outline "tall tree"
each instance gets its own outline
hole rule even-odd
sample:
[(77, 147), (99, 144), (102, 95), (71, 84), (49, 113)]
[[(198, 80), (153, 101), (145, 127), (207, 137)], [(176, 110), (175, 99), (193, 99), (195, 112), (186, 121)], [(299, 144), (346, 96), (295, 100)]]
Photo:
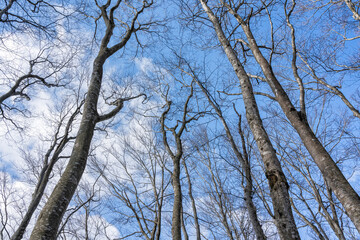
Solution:
[(218, 38), (240, 82), (244, 102), (246, 111), (246, 117), (257, 144), (266, 169), (266, 176), (268, 178), (274, 211), (275, 221), (281, 239), (300, 239), (292, 212), (288, 189), (289, 185), (283, 172), (280, 162), (277, 157), (274, 149), (262, 122), (254, 95), (251, 83), (245, 70), (238, 58), (236, 53), (232, 48), (230, 43), (225, 35), (219, 20), (211, 9), (206, 1), (200, 0), (202, 6), (215, 29)]
[[(247, 43), (257, 62), (261, 68), (268, 84), (281, 108), (299, 135), (324, 177), (326, 181), (334, 192), (336, 196), (345, 208), (346, 212), (360, 233), (360, 197), (353, 188), (320, 141), (318, 139), (311, 128), (307, 120), (306, 111), (304, 104), (304, 100), (300, 100), (300, 111), (297, 111), (294, 105), (291, 101), (288, 95), (274, 73), (271, 64), (264, 56), (250, 28), (250, 21), (253, 9), (247, 19), (244, 19), (238, 12), (239, 8), (232, 6), (224, 1), (221, 1), (229, 12), (233, 15), (240, 25), (247, 38)], [(301, 97), (304, 94), (304, 89), (301, 87), (303, 84), (297, 75), (295, 69), (294, 74), (300, 86)], [(291, 5), (292, 9), (296, 5), (294, 0)], [(292, 36), (293, 45), (295, 43), (294, 35)]]
[(129, 23), (125, 25), (125, 31), (122, 36), (121, 40), (114, 44), (110, 43), (112, 39), (117, 20), (115, 14), (119, 9), (121, 4), (128, 5), (120, 0), (114, 2), (109, 0), (103, 5), (99, 5), (97, 1), (95, 2), (100, 11), (99, 19), (101, 17), (105, 24), (105, 33), (101, 41), (98, 53), (93, 62), (93, 66), (90, 83), (85, 101), (82, 119), (69, 162), (64, 172), (40, 214), (32, 233), (30, 239), (55, 239), (62, 218), (79, 182), (86, 166), (88, 154), (95, 127), (97, 123), (107, 120), (113, 117), (123, 108), (124, 102), (140, 96), (117, 99), (113, 104), (115, 106), (113, 110), (103, 115), (99, 115), (97, 107), (102, 82), (104, 65), (107, 59), (125, 46), (133, 34), (141, 30), (143, 26), (139, 22), (139, 17), (145, 10), (153, 5), (153, 1), (141, 1), (140, 7), (130, 6), (131, 11), (133, 11), (133, 16)]
[(209, 91), (205, 87), (203, 83), (199, 80), (197, 75), (192, 68), (188, 62), (183, 58), (181, 62), (186, 63), (186, 67), (189, 68), (188, 72), (184, 69), (180, 69), (182, 71), (194, 79), (194, 80), (200, 88), (207, 100), (214, 110), (216, 114), (222, 123), (228, 140), (234, 153), (242, 168), (242, 173), (245, 177), (246, 184), (244, 188), (245, 195), (244, 199), (246, 204), (246, 206), (252, 226), (256, 234), (257, 240), (266, 239), (266, 237), (263, 231), (258, 218), (256, 209), (255, 205), (253, 201), (253, 182), (252, 180), (250, 163), (246, 149), (246, 145), (241, 128), (241, 120), (239, 120), (239, 132), (241, 136), (242, 144), (242, 154), (235, 140), (231, 131), (228, 123), (224, 116), (220, 107), (213, 96), (211, 96)]
[[(181, 160), (184, 152), (183, 150), (182, 135), (188, 124), (194, 120), (196, 120), (204, 113), (196, 113), (191, 117), (190, 105), (190, 101), (193, 96), (193, 80), (190, 85), (190, 92), (185, 102), (183, 110), (182, 119), (180, 120), (181, 124), (176, 123), (174, 127), (167, 127), (165, 122), (168, 114), (170, 110), (172, 102), (166, 97), (166, 109), (162, 114), (160, 119), (161, 127), (161, 131), (163, 136), (163, 140), (166, 150), (173, 161), (172, 182), (174, 193), (173, 213), (172, 220), (172, 240), (181, 240), (182, 212), (182, 195), (180, 173), (181, 175)], [(167, 131), (171, 132), (174, 138), (176, 145), (176, 150), (175, 152), (171, 149), (167, 135)]]

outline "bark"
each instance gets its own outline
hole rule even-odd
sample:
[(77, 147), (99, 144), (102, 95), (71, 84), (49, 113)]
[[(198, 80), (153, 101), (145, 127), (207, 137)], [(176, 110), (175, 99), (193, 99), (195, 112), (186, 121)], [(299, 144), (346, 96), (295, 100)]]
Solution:
[[(360, 15), (357, 9), (356, 8), (355, 4), (350, 0), (344, 0), (345, 3), (349, 9), (353, 14), (353, 18), (356, 20), (360, 21)], [(357, 4), (359, 4), (358, 2)]]
[(240, 19), (238, 19), (241, 24), (243, 30), (247, 37), (250, 48), (256, 60), (260, 66), (280, 106), (288, 119), (299, 135), (310, 154), (319, 168), (326, 181), (334, 192), (346, 211), (347, 214), (350, 218), (359, 232), (360, 232), (360, 198), (347, 180), (334, 161), (315, 135), (303, 114), (299, 113), (295, 108), (285, 91), (274, 74), (271, 66), (262, 54), (250, 29), (249, 25)]
[(243, 133), (241, 129), (241, 121), (239, 118), (239, 134), (240, 132), (242, 142), (244, 158), (244, 167), (246, 185), (244, 191), (244, 198), (246, 206), (248, 211), (249, 217), (257, 237), (257, 240), (264, 240), (267, 238), (266, 237), (261, 226), (257, 215), (257, 211), (255, 205), (253, 201), (253, 184), (251, 172), (251, 168), (248, 155), (245, 146), (245, 141)]
[(94, 62), (92, 77), (85, 103), (84, 109), (84, 113), (72, 153), (68, 164), (64, 173), (61, 177), (50, 197), (41, 212), (30, 238), (32, 240), (49, 239), (56, 239), (56, 235), (63, 216), (79, 182), (86, 165), (90, 145), (97, 119), (97, 109), (96, 109), (101, 83), (103, 70), (102, 67), (105, 61), (104, 55), (103, 57), (100, 53)]
[(188, 235), (185, 223), (184, 214), (183, 207), (181, 210), (181, 223), (183, 235), (185, 240), (189, 240), (189, 235)]
[(264, 128), (254, 96), (251, 83), (245, 70), (236, 55), (225, 35), (217, 18), (208, 6), (205, 1), (201, 0), (200, 1), (214, 27), (219, 40), (229, 60), (232, 65), (241, 85), (243, 98), (246, 110), (246, 117), (255, 139), (266, 169), (266, 176), (268, 180), (270, 188), (270, 193), (272, 200), (274, 211), (275, 222), (281, 239), (300, 239), (300, 237), (292, 213), (288, 190), (289, 186), (282, 170), (280, 162), (277, 158), (276, 153)]
[(174, 167), (172, 175), (172, 184), (174, 193), (174, 197), (172, 223), (172, 231), (171, 229), (172, 235), (172, 239), (175, 240), (181, 240), (181, 219), (182, 199), (181, 185), (180, 178), (180, 159), (176, 160), (178, 161), (174, 161)]

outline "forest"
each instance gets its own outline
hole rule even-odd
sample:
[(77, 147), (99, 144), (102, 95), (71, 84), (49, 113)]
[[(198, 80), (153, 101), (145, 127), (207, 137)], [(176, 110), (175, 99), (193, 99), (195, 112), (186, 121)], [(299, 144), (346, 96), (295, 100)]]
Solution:
[(130, 239), (163, 240), (216, 240), (278, 240), (359, 240), (360, 234), (360, 0), (57, 0), (0, 0), (0, 240), (76, 240)]

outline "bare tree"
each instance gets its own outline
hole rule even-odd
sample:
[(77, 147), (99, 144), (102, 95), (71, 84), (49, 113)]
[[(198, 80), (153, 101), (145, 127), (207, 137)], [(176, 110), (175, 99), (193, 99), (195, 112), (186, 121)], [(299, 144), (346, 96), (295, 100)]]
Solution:
[(269, 181), (271, 195), (273, 203), (275, 220), (281, 239), (300, 239), (300, 237), (293, 217), (288, 190), (288, 184), (285, 176), (282, 170), (280, 162), (277, 158), (276, 153), (271, 143), (267, 133), (263, 126), (262, 122), (254, 95), (251, 83), (247, 74), (243, 66), (239, 60), (236, 53), (232, 48), (227, 38), (226, 37), (218, 19), (213, 12), (206, 1), (199, 1), (207, 14), (215, 29), (218, 38), (240, 82), (242, 90), (242, 94), (246, 110), (246, 116), (251, 129), (253, 133), (263, 160), (266, 170), (266, 175)]
[(249, 216), (254, 230), (258, 239), (266, 239), (265, 235), (262, 229), (257, 215), (256, 208), (252, 200), (253, 198), (253, 186), (251, 173), (251, 169), (248, 156), (246, 149), (246, 145), (241, 128), (241, 120), (239, 120), (239, 132), (241, 136), (242, 148), (242, 154), (235, 141), (232, 133), (219, 105), (213, 96), (211, 96), (209, 92), (200, 81), (194, 71), (186, 60), (182, 59), (182, 62), (185, 62), (188, 68), (189, 68), (188, 73), (185, 69), (181, 69), (184, 73), (192, 77), (197, 84), (205, 95), (209, 103), (215, 111), (218, 117), (222, 123), (227, 137), (232, 149), (234, 153), (241, 165), (242, 169), (242, 173), (245, 177), (246, 185), (244, 189), (245, 195), (244, 199), (246, 203)]
[[(161, 131), (163, 136), (163, 140), (166, 150), (170, 156), (173, 162), (172, 182), (174, 193), (173, 213), (172, 220), (172, 238), (175, 240), (181, 240), (181, 230), (182, 222), (181, 218), (182, 214), (182, 196), (180, 176), (181, 161), (183, 154), (183, 146), (181, 138), (188, 124), (194, 120), (196, 120), (204, 113), (194, 113), (192, 117), (190, 114), (189, 105), (191, 99), (193, 95), (193, 80), (190, 85), (190, 92), (185, 102), (183, 112), (182, 119), (177, 122), (174, 127), (167, 127), (165, 122), (168, 114), (170, 110), (172, 102), (168, 100), (166, 94), (166, 109), (162, 114), (160, 119), (161, 127)], [(171, 149), (167, 135), (167, 131), (171, 132), (174, 138), (176, 146), (176, 150), (175, 152)]]
[(140, 126), (136, 125), (144, 131), (132, 131), (130, 136), (117, 136), (118, 140), (118, 144), (114, 145), (111, 149), (106, 149), (108, 156), (108, 160), (103, 167), (97, 166), (105, 180), (106, 186), (109, 190), (116, 200), (112, 200), (105, 204), (116, 214), (115, 219), (124, 225), (120, 228), (123, 239), (127, 238), (136, 237), (147, 239), (154, 239), (159, 240), (162, 232), (164, 206), (169, 196), (168, 190), (170, 183), (170, 177), (167, 173), (166, 169), (168, 165), (166, 161), (167, 156), (156, 138), (147, 126)]
[[(54, 166), (57, 161), (61, 158), (61, 154), (70, 141), (76, 139), (70, 135), (74, 121), (76, 117), (79, 113), (83, 103), (81, 102), (75, 107), (75, 111), (71, 113), (70, 111), (65, 113), (61, 116), (57, 127), (51, 144), (44, 156), (43, 165), (37, 177), (38, 181), (34, 190), (31, 201), (23, 218), (17, 229), (11, 238), (13, 240), (18, 239), (22, 239), (26, 229), (28, 225), (33, 214), (38, 206), (43, 195), (51, 174)], [(62, 128), (65, 126), (64, 130)]]
[(117, 99), (114, 103), (115, 107), (112, 111), (100, 116), (97, 111), (97, 106), (103, 75), (103, 67), (107, 59), (126, 45), (132, 35), (138, 31), (142, 30), (144, 26), (139, 23), (139, 16), (148, 8), (152, 6), (153, 1), (143, 1), (138, 9), (134, 6), (130, 6), (133, 16), (129, 24), (125, 24), (125, 29), (123, 33), (122, 39), (113, 45), (109, 47), (116, 25), (116, 18), (115, 13), (123, 1), (119, 0), (114, 3), (110, 0), (103, 5), (99, 5), (97, 1), (95, 2), (100, 11), (99, 18), (102, 18), (106, 27), (105, 34), (101, 42), (99, 51), (93, 63), (93, 68), (90, 83), (85, 101), (83, 115), (72, 153), (68, 164), (56, 187), (42, 210), (31, 235), (30, 239), (55, 239), (60, 222), (80, 180), (86, 166), (88, 154), (96, 123), (104, 121), (113, 117), (122, 109), (124, 102), (125, 102), (140, 96)]
[[(296, 111), (295, 107), (291, 101), (288, 95), (278, 80), (272, 69), (270, 62), (265, 58), (258, 45), (250, 27), (250, 19), (252, 15), (252, 10), (246, 21), (238, 13), (238, 8), (230, 5), (222, 1), (224, 5), (233, 16), (237, 20), (246, 36), (248, 46), (262, 70), (267, 82), (271, 88), (276, 99), (285, 114), (297, 132), (322, 173), (326, 181), (334, 192), (336, 196), (340, 201), (344, 207), (348, 215), (351, 219), (359, 232), (360, 230), (360, 197), (349, 183), (332, 158), (313, 132), (307, 120), (305, 108), (300, 105), (300, 111)], [(304, 91), (302, 88), (300, 91)]]
[[(30, 0), (5, 0), (0, 3), (0, 25), (1, 31), (18, 32), (25, 32), (37, 34), (43, 34), (47, 37), (53, 38), (56, 34), (56, 27), (60, 21), (67, 18), (76, 12), (76, 8), (73, 4), (73, 9), (69, 9), (68, 6), (63, 3), (58, 1)], [(81, 4), (77, 5), (81, 7)]]

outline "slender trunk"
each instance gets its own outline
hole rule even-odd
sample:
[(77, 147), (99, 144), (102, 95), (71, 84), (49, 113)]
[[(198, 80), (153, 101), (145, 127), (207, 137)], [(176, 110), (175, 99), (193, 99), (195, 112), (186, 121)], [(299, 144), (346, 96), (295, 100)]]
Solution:
[[(161, 173), (161, 193), (159, 197), (157, 197), (158, 205), (158, 209), (157, 214), (156, 221), (157, 227), (155, 240), (160, 240), (161, 232), (161, 228), (162, 210), (164, 198), (164, 190), (165, 192), (164, 185), (164, 168), (162, 168)], [(155, 190), (156, 192), (156, 189)]]
[(189, 240), (189, 238), (186, 228), (184, 217), (184, 212), (182, 207), (181, 209), (181, 222), (183, 235), (185, 240)]
[[(52, 172), (53, 167), (59, 158), (59, 156), (70, 139), (68, 136), (71, 126), (75, 118), (79, 112), (81, 104), (71, 116), (69, 120), (66, 125), (65, 132), (62, 140), (57, 145), (57, 141), (62, 121), (61, 121), (54, 138), (55, 139), (53, 143), (48, 150), (44, 157), (44, 165), (41, 171), (39, 176), (39, 180), (35, 189), (32, 196), (33, 196), (25, 215), (17, 229), (13, 235), (12, 234), (11, 240), (18, 240), (22, 239), (26, 229), (30, 221), (32, 216), (40, 202), (43, 195), (49, 179), (49, 177)], [(54, 152), (51, 158), (49, 157), (54, 150)]]
[(245, 177), (246, 185), (244, 189), (244, 198), (248, 214), (254, 231), (255, 231), (256, 237), (257, 240), (265, 240), (266, 238), (260, 223), (257, 215), (257, 211), (253, 201), (253, 185), (251, 173), (250, 165), (247, 159), (245, 159), (246, 162), (244, 167), (245, 173)]
[(275, 76), (270, 65), (261, 52), (252, 33), (248, 24), (242, 23), (241, 25), (246, 35), (252, 52), (256, 60), (260, 66), (280, 106), (288, 119), (299, 135), (310, 154), (319, 168), (326, 181), (334, 192), (346, 211), (346, 213), (352, 221), (359, 232), (360, 232), (360, 198), (324, 147), (315, 135), (304, 116), (296, 110), (285, 91)]
[[(83, 115), (72, 152), (69, 161), (65, 170), (47, 202), (41, 212), (31, 235), (30, 240), (51, 240), (56, 238), (58, 228), (69, 203), (78, 185), (86, 166), (89, 150), (95, 127), (97, 122), (104, 121), (113, 117), (122, 109), (124, 101), (130, 100), (137, 97), (132, 97), (124, 99), (118, 99), (113, 110), (106, 114), (99, 116), (97, 109), (97, 105), (102, 83), (103, 71), (103, 65), (108, 58), (126, 45), (133, 33), (139, 30), (141, 25), (138, 20), (139, 15), (147, 8), (154, 4), (151, 2), (143, 1), (142, 6), (139, 10), (133, 9), (135, 12), (131, 21), (122, 38), (110, 48), (108, 46), (111, 40), (115, 26), (114, 13), (122, 1), (118, 0), (108, 11), (111, 1), (104, 5), (98, 6), (101, 12), (101, 16), (105, 24), (106, 28), (104, 35), (101, 41), (99, 52), (93, 63), (93, 68), (89, 86), (86, 97), (84, 106)], [(139, 25), (137, 29), (136, 25)]]
[(26, 213), (17, 229), (13, 235), (12, 234), (11, 240), (18, 240), (22, 239), (26, 229), (30, 221), (32, 216), (36, 209), (43, 195), (46, 185), (47, 185), (49, 176), (52, 171), (53, 166), (55, 162), (54, 160), (50, 165), (46, 167), (44, 179), (40, 180), (39, 188), (34, 192), (33, 197), (26, 212)]
[(332, 217), (331, 218), (330, 213), (326, 215), (327, 219), (327, 220), (330, 224), (330, 225), (337, 236), (339, 240), (346, 240), (344, 233), (341, 228), (338, 220), (338, 216), (336, 210), (335, 203), (334, 203), (332, 191), (326, 182), (325, 181), (325, 186), (326, 188), (329, 201), (330, 207), (332, 213)]
[(244, 188), (244, 195), (246, 206), (248, 211), (249, 217), (252, 223), (252, 225), (256, 234), (257, 240), (263, 240), (267, 239), (261, 227), (257, 214), (256, 208), (253, 202), (253, 184), (251, 172), (251, 167), (248, 154), (246, 148), (246, 144), (244, 136), (241, 125), (241, 117), (239, 114), (238, 130), (241, 137), (242, 146), (243, 152), (243, 157), (244, 161), (243, 172), (245, 172), (245, 178), (246, 184)]
[(253, 92), (251, 83), (245, 71), (225, 35), (217, 18), (208, 6), (205, 1), (200, 0), (203, 7), (213, 24), (219, 40), (229, 60), (233, 67), (236, 74), (239, 79), (242, 91), (243, 98), (246, 110), (246, 117), (255, 139), (266, 169), (266, 176), (269, 182), (270, 188), (270, 193), (272, 200), (274, 211), (275, 222), (281, 239), (285, 240), (296, 239), (300, 239), (292, 212), (288, 190), (289, 187), (285, 176), (282, 170), (280, 162), (277, 158), (276, 153), (264, 128)]
[(180, 159), (174, 159), (174, 167), (172, 175), (172, 182), (174, 193), (173, 213), (172, 220), (172, 231), (171, 229), (172, 235), (172, 239), (175, 240), (181, 240), (181, 219), (182, 199), (181, 187), (180, 176)]
[(184, 168), (188, 182), (189, 186), (188, 185), (189, 197), (190, 198), (193, 212), (194, 217), (194, 221), (196, 233), (196, 239), (199, 240), (201, 239), (201, 234), (200, 227), (198, 219), (197, 209), (196, 207), (195, 200), (192, 193), (192, 184), (189, 172), (188, 171), (187, 166), (185, 160), (183, 162)]
[[(193, 117), (189, 119), (187, 118), (188, 114), (188, 106), (191, 99), (193, 95), (193, 84), (190, 85), (191, 90), (188, 96), (184, 106), (183, 114), (182, 119), (182, 123), (179, 128), (177, 124), (174, 128), (168, 128), (172, 133), (175, 139), (176, 145), (176, 154), (172, 151), (169, 145), (165, 128), (165, 121), (166, 117), (170, 110), (171, 105), (171, 101), (167, 100), (167, 108), (162, 114), (160, 120), (163, 139), (164, 144), (166, 150), (170, 156), (173, 162), (173, 171), (171, 176), (173, 189), (174, 193), (174, 200), (172, 222), (172, 240), (181, 240), (181, 226), (182, 198), (181, 186), (180, 175), (180, 161), (182, 157), (183, 153), (183, 148), (182, 144), (181, 137), (186, 127), (186, 125), (197, 117)], [(179, 131), (176, 131), (177, 127)]]

